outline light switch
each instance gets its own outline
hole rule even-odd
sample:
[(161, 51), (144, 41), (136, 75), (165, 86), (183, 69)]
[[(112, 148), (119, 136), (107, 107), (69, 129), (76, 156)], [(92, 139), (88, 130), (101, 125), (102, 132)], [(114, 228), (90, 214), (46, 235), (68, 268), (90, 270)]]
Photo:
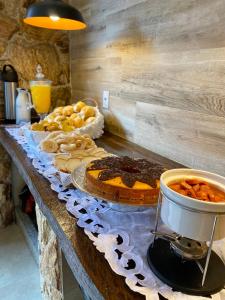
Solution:
[(103, 91), (102, 105), (103, 109), (107, 109), (108, 111), (109, 107), (109, 91)]

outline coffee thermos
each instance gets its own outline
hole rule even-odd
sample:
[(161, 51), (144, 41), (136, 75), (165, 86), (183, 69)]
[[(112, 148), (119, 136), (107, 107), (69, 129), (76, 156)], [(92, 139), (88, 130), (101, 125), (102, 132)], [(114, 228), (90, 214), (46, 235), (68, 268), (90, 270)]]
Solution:
[(6, 66), (5, 64), (1, 73), (1, 79), (3, 82), (4, 95), (5, 111), (5, 121), (8, 123), (14, 123), (16, 119), (16, 101), (18, 82), (18, 76), (16, 71), (12, 65), (7, 64)]

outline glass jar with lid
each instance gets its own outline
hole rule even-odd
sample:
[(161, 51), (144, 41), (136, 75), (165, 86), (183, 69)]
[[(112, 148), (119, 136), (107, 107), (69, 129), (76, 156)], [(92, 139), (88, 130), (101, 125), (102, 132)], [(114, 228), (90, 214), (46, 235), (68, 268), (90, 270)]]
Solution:
[(49, 112), (51, 104), (51, 87), (52, 81), (45, 79), (45, 77), (42, 71), (42, 69), (41, 65), (37, 65), (37, 69), (36, 67), (37, 72), (35, 78), (35, 80), (30, 80), (30, 84), (33, 106), (38, 114), (42, 120)]

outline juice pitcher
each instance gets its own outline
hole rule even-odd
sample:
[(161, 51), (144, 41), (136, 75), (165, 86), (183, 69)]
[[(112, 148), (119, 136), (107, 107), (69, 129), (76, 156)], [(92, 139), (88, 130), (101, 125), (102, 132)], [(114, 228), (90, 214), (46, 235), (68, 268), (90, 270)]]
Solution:
[(51, 87), (52, 81), (49, 80), (44, 78), (45, 77), (42, 71), (42, 67), (39, 65), (37, 65), (37, 71), (35, 80), (30, 81), (30, 85), (32, 98), (33, 106), (40, 117), (42, 120), (48, 113), (50, 108), (51, 102)]

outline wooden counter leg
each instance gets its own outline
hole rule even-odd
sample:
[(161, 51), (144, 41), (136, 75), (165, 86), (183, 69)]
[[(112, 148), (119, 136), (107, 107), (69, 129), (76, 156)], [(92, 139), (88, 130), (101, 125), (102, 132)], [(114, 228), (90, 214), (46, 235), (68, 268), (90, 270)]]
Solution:
[(49, 225), (45, 217), (40, 210), (36, 203), (36, 212), (38, 228), (39, 257), (40, 278), (41, 284), (41, 289), (42, 295), (44, 300), (63, 300), (63, 285), (62, 266), (62, 262), (61, 251), (55, 234)]

